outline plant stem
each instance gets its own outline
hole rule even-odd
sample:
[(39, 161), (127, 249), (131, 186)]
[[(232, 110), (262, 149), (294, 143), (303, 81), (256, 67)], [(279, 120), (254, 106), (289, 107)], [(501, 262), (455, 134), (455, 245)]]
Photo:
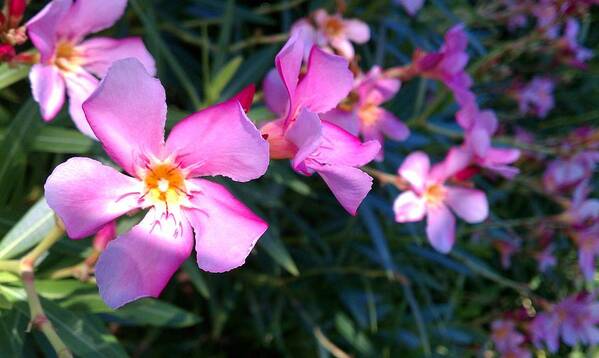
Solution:
[(34, 270), (35, 264), (41, 255), (50, 249), (64, 234), (64, 230), (61, 223), (57, 221), (55, 226), (39, 244), (19, 261), (20, 273), (22, 279), (30, 309), (30, 324), (41, 331), (46, 337), (60, 358), (66, 358), (73, 357), (73, 355), (58, 335), (45, 313), (42, 306), (34, 284)]
[(18, 260), (0, 260), (0, 271), (6, 271), (15, 273), (19, 273), (20, 269), (20, 261)]

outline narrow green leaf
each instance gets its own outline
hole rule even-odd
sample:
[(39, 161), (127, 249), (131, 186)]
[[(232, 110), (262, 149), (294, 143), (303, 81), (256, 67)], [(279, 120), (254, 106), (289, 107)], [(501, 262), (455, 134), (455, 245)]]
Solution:
[(194, 286), (202, 296), (206, 299), (210, 299), (210, 293), (207, 285), (204, 279), (203, 275), (198, 268), (197, 264), (190, 259), (185, 261), (182, 267), (185, 272), (189, 277), (191, 281)]
[(5, 259), (12, 258), (34, 246), (40, 241), (52, 230), (55, 225), (55, 221), (54, 212), (48, 206), (44, 198), (38, 201), (8, 233), (0, 242), (0, 259)]
[[(52, 301), (47, 300), (42, 298), (42, 305), (48, 318), (52, 323), (60, 337), (66, 345), (76, 356), (85, 357), (127, 357), (126, 353), (120, 345), (115, 337), (107, 331), (105, 327), (99, 323), (93, 316), (77, 315), (61, 307)], [(23, 314), (29, 315), (29, 309), (25, 301), (16, 305)]]
[(30, 65), (10, 65), (5, 63), (5, 64), (0, 65), (0, 90), (5, 88), (27, 77), (30, 69)]
[(50, 153), (60, 153), (79, 154), (86, 153), (91, 149), (94, 144), (94, 141), (77, 130), (65, 128), (47, 126), (42, 128), (32, 141), (31, 150)]
[(261, 247), (272, 257), (272, 259), (280, 265), (291, 274), (294, 276), (299, 276), (299, 271), (296, 265), (291, 256), (282, 242), (278, 236), (274, 236), (270, 231), (267, 231), (258, 242)]
[(233, 77), (233, 76), (237, 71), (242, 62), (242, 57), (238, 56), (229, 61), (213, 78), (213, 80), (207, 85), (206, 90), (206, 98), (207, 104), (212, 104), (218, 100), (223, 90)]
[(177, 328), (193, 326), (201, 321), (200, 317), (192, 313), (188, 312), (173, 305), (154, 299), (143, 299), (131, 303), (121, 308), (110, 313), (110, 315), (123, 320), (125, 324), (149, 326), (153, 326)]
[(24, 343), (24, 337), (28, 322), (28, 318), (18, 310), (14, 309), (13, 310), (0, 312), (0, 357), (21, 357)]

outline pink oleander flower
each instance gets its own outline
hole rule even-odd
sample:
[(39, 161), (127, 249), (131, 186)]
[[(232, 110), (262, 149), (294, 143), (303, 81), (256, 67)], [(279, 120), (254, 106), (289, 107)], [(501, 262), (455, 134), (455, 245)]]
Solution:
[(367, 24), (360, 20), (356, 19), (345, 19), (339, 14), (330, 15), (323, 9), (317, 9), (312, 16), (315, 24), (315, 28), (307, 19), (302, 19), (295, 23), (292, 28), (291, 33), (303, 32), (307, 39), (316, 44), (320, 47), (329, 51), (335, 51), (342, 56), (349, 60), (354, 58), (355, 52), (352, 43), (363, 44), (369, 41), (370, 37), (370, 30)]
[(423, 7), (424, 3), (425, 0), (394, 0), (395, 3), (403, 6), (406, 12), (411, 16), (415, 16), (418, 11)]
[(27, 32), (32, 42), (39, 52), (39, 62), (32, 67), (29, 76), (34, 99), (39, 103), (42, 116), (45, 121), (52, 121), (62, 107), (65, 99), (65, 90), (69, 97), (69, 113), (79, 131), (93, 138), (94, 134), (85, 118), (81, 105), (98, 86), (100, 78), (104, 76), (113, 61), (132, 57), (140, 60), (151, 75), (155, 74), (155, 62), (139, 37), (119, 39), (100, 37), (84, 40), (87, 35), (110, 27), (123, 15), (127, 2), (126, 0), (52, 0), (46, 7), (26, 24)]
[(459, 150), (466, 152), (471, 158), (471, 162), (476, 165), (494, 172), (510, 180), (519, 173), (518, 169), (509, 165), (517, 161), (520, 156), (520, 151), (512, 148), (502, 148), (492, 147), (491, 139), (498, 127), (498, 122), (495, 113), (491, 110), (480, 110), (474, 101), (466, 105), (459, 110), (456, 115), (457, 123), (465, 130), (465, 143)]
[(484, 192), (475, 189), (446, 185), (445, 181), (467, 166), (470, 158), (459, 151), (451, 150), (444, 162), (437, 164), (431, 168), (428, 156), (422, 152), (414, 152), (407, 157), (398, 170), (398, 174), (411, 185), (410, 190), (405, 191), (394, 201), (395, 220), (400, 223), (421, 221), (426, 215), (427, 219), (426, 231), (429, 242), (439, 252), (446, 253), (450, 251), (455, 241), (455, 218), (449, 208), (458, 216), (469, 223), (480, 223), (488, 217), (488, 203)]
[(530, 329), (532, 336), (533, 343), (540, 348), (543, 342), (551, 353), (555, 353), (559, 347), (559, 337), (567, 345), (572, 347), (578, 344), (591, 345), (595, 345), (599, 343), (599, 330), (597, 326), (599, 323), (599, 303), (596, 302), (596, 294), (579, 293), (568, 297), (556, 305), (549, 311), (538, 314), (531, 324)]
[(415, 52), (412, 65), (417, 73), (419, 73), (426, 77), (438, 80), (444, 83), (453, 93), (456, 100), (460, 106), (465, 106), (475, 101), (475, 97), (470, 88), (473, 82), (470, 76), (465, 70), (469, 57), (466, 51), (468, 43), (468, 40), (463, 25), (459, 24), (451, 28), (445, 35), (445, 42), (438, 52), (429, 53), (419, 50)]
[(541, 77), (537, 76), (529, 83), (517, 91), (515, 95), (519, 105), (519, 110), (521, 114), (532, 114), (542, 118), (546, 117), (549, 112), (554, 106), (554, 101), (553, 92), (555, 85), (553, 81), (546, 77)]
[(262, 135), (269, 141), (271, 159), (292, 159), (292, 167), (298, 173), (309, 176), (316, 172), (320, 175), (339, 202), (350, 214), (355, 215), (357, 208), (370, 190), (372, 185), (372, 178), (358, 168), (373, 160), (381, 147), (377, 141), (362, 142), (352, 134), (333, 124), (321, 121), (318, 114), (324, 113), (336, 107), (347, 95), (352, 87), (353, 77), (348, 68), (348, 62), (341, 57), (327, 53), (312, 45), (305, 74), (301, 77), (302, 60), (306, 44), (301, 34), (295, 33), (275, 58), (276, 70), (272, 70), (267, 76), (264, 82), (264, 90), (266, 105), (281, 118), (266, 124), (261, 128)]
[(142, 297), (157, 297), (177, 269), (190, 254), (195, 243), (198, 267), (209, 272), (223, 272), (241, 266), (257, 241), (267, 228), (267, 224), (233, 196), (224, 186), (198, 177), (221, 175), (243, 183), (264, 175), (268, 165), (268, 146), (247, 116), (237, 98), (209, 107), (182, 120), (171, 131), (165, 142), (164, 135), (167, 108), (164, 89), (159, 81), (148, 74), (141, 63), (133, 58), (114, 62), (97, 89), (82, 106), (91, 128), (108, 154), (128, 175), (92, 159), (79, 157), (70, 159), (55, 169), (44, 186), (47, 203), (63, 221), (69, 237), (75, 239), (86, 237), (95, 233), (106, 224), (133, 210), (147, 209), (144, 219), (128, 232), (111, 241), (100, 257), (95, 271), (101, 297), (113, 309)]
[(501, 353), (501, 357), (519, 358), (522, 357), (531, 357), (530, 352), (520, 347), (526, 338), (516, 330), (515, 323), (511, 320), (494, 320), (491, 325), (492, 332), (491, 337), (495, 345), (496, 350)]
[(569, 64), (575, 67), (582, 68), (586, 68), (586, 61), (593, 57), (593, 53), (591, 50), (584, 47), (578, 43), (578, 35), (580, 26), (577, 20), (572, 18), (569, 18), (566, 23), (562, 37), (559, 39), (558, 44), (563, 53), (562, 55)]
[(583, 151), (569, 158), (560, 158), (553, 161), (548, 165), (543, 175), (543, 183), (546, 190), (551, 191), (559, 191), (570, 190), (584, 182), (590, 178), (599, 160), (599, 151), (589, 150), (591, 151)]
[[(403, 141), (409, 136), (410, 132), (407, 126), (397, 117), (382, 107), (383, 103), (393, 98), (400, 88), (400, 81), (396, 79), (385, 77), (380, 67), (375, 66), (364, 76), (357, 78), (353, 89), (348, 98), (350, 103), (341, 103), (339, 107), (321, 115), (321, 119), (335, 124), (356, 136), (361, 134), (365, 141), (374, 140), (380, 142), (381, 148), (375, 160), (383, 160), (383, 145), (385, 136), (398, 141)], [(351, 103), (352, 99), (356, 103)]]
[(550, 267), (554, 267), (557, 263), (557, 260), (553, 253), (554, 248), (553, 245), (547, 245), (543, 250), (535, 254), (534, 256), (538, 263), (538, 268), (540, 272), (546, 272)]

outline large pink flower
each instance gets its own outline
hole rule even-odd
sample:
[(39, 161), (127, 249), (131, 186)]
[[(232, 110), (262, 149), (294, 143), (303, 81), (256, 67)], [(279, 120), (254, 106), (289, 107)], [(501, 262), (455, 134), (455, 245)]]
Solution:
[(439, 252), (446, 253), (450, 251), (455, 241), (455, 219), (449, 208), (457, 215), (469, 223), (479, 223), (486, 219), (488, 212), (488, 203), (484, 192), (474, 189), (446, 185), (445, 181), (468, 165), (469, 157), (464, 155), (461, 151), (451, 150), (444, 162), (436, 165), (431, 168), (428, 156), (422, 152), (414, 152), (407, 157), (398, 170), (398, 174), (411, 185), (411, 189), (404, 192), (394, 201), (395, 220), (400, 223), (421, 221), (426, 215), (427, 219), (426, 232), (430, 243)]
[(69, 113), (79, 130), (88, 136), (95, 137), (82, 110), (82, 104), (98, 86), (98, 77), (102, 78), (113, 61), (131, 57), (136, 58), (143, 63), (147, 71), (153, 75), (155, 71), (154, 61), (139, 37), (117, 39), (98, 37), (84, 41), (86, 35), (108, 28), (123, 15), (127, 0), (53, 0), (44, 9), (28, 22), (26, 26), (29, 37), (40, 54), (40, 62), (33, 66), (29, 75), (34, 99), (39, 103), (43, 120), (50, 121), (55, 117), (65, 102), (65, 89), (69, 97)]
[(342, 103), (339, 107), (321, 115), (322, 119), (337, 125), (355, 135), (361, 134), (365, 140), (376, 140), (382, 145), (376, 160), (383, 160), (383, 152), (382, 148), (385, 136), (398, 141), (406, 140), (410, 133), (409, 128), (397, 117), (382, 107), (383, 103), (393, 98), (399, 90), (401, 84), (399, 80), (386, 77), (378, 66), (374, 66), (365, 76), (357, 78), (352, 92), (349, 97), (350, 101), (357, 96), (356, 103)]
[(370, 162), (377, 154), (380, 148), (379, 142), (373, 141), (362, 143), (356, 136), (333, 124), (321, 121), (319, 114), (327, 112), (337, 106), (340, 101), (346, 97), (352, 87), (353, 77), (348, 67), (348, 62), (341, 57), (324, 52), (316, 46), (312, 45), (305, 74), (300, 78), (306, 43), (301, 33), (295, 33), (286, 44), (276, 57), (276, 69), (270, 72), (264, 82), (265, 101), (270, 109), (282, 118), (268, 123), (260, 129), (269, 142), (271, 158), (276, 159), (292, 158), (292, 168), (297, 172), (308, 176), (318, 172), (340, 203), (349, 213), (355, 214), (359, 205), (372, 187), (372, 178), (357, 168)]
[(141, 297), (158, 296), (172, 275), (190, 254), (194, 243), (199, 267), (210, 272), (224, 272), (242, 265), (258, 239), (267, 228), (267, 224), (231, 195), (224, 186), (198, 177), (221, 175), (242, 183), (262, 176), (268, 167), (268, 145), (245, 114), (240, 103), (235, 99), (207, 108), (184, 119), (173, 128), (165, 143), (164, 130), (166, 118), (165, 92), (159, 81), (148, 74), (141, 63), (134, 59), (125, 59), (114, 63), (97, 89), (83, 105), (90, 126), (110, 157), (130, 175), (125, 175), (109, 166), (88, 158), (73, 158), (55, 168), (45, 185), (47, 203), (64, 222), (68, 236), (76, 239), (91, 235), (116, 218), (135, 209), (149, 209), (144, 219), (130, 231), (110, 242), (97, 263), (96, 276), (101, 296), (109, 306), (115, 308)]

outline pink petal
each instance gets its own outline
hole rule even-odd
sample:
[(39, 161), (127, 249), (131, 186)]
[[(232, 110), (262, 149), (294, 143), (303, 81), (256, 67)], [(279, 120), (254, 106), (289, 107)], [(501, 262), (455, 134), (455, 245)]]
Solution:
[(60, 34), (58, 35), (78, 41), (88, 34), (100, 31), (110, 27), (123, 15), (127, 4), (127, 0), (88, 0), (82, 1), (78, 0), (73, 3), (68, 13), (61, 22), (58, 29)]
[(430, 166), (430, 162), (428, 156), (423, 152), (417, 151), (408, 155), (398, 170), (398, 174), (409, 182), (417, 191), (421, 191), (424, 189), (424, 185), (428, 177)]
[(446, 202), (456, 214), (458, 216), (469, 223), (479, 223), (483, 221), (487, 218), (489, 209), (487, 199), (485, 193), (479, 190), (454, 187), (447, 187), (447, 195)]
[(188, 218), (196, 233), (196, 250), (198, 267), (209, 272), (225, 272), (243, 265), (257, 241), (267, 229), (268, 225), (248, 208), (234, 197), (224, 186), (202, 179), (197, 179), (192, 181), (199, 191), (192, 200), (194, 207), (185, 210), (185, 214)]
[(476, 127), (471, 130), (466, 132), (466, 141), (476, 155), (480, 157), (486, 157), (487, 153), (491, 146), (491, 137), (489, 133), (485, 130), (481, 128)]
[(268, 145), (258, 130), (246, 115), (238, 101), (228, 101), (207, 108), (191, 115), (180, 122), (173, 128), (167, 140), (166, 146), (168, 151), (176, 154), (183, 167), (192, 168), (192, 176), (206, 176), (221, 175), (226, 176), (234, 180), (243, 182), (255, 179), (261, 176), (265, 173), (269, 163), (269, 152)]
[(296, 98), (293, 99), (294, 106), (304, 106), (314, 113), (324, 113), (336, 107), (338, 103), (346, 97), (352, 88), (353, 84), (353, 76), (348, 67), (348, 62), (344, 58), (326, 53), (316, 46), (313, 46), (308, 63), (306, 75), (302, 79), (297, 87)]
[(367, 174), (359, 169), (350, 166), (336, 165), (316, 165), (312, 167), (320, 175), (344, 209), (352, 215), (356, 215), (357, 209), (370, 190), (372, 186), (373, 179)]
[(289, 104), (289, 95), (285, 86), (281, 79), (279, 73), (276, 69), (272, 69), (267, 75), (264, 80), (263, 85), (264, 98), (266, 106), (274, 113), (280, 116), (284, 116), (287, 112)]
[[(350, 60), (354, 58), (355, 54), (354, 48), (350, 40), (345, 37), (335, 38), (331, 39), (330, 44), (343, 58)], [(330, 51), (332, 55), (333, 51)]]
[(279, 52), (275, 58), (275, 64), (281, 79), (286, 89), (287, 89), (289, 98), (293, 99), (294, 98), (297, 85), (299, 78), (304, 53), (306, 44), (302, 31), (291, 33), (291, 36), (284, 46)]
[(471, 163), (472, 155), (469, 150), (459, 147), (452, 147), (449, 151), (444, 161), (435, 165), (431, 170), (430, 177), (439, 182), (443, 182), (447, 179), (466, 168)]
[(382, 146), (376, 141), (370, 141), (362, 143), (359, 138), (355, 136), (335, 125), (324, 121), (322, 125), (323, 130), (322, 135), (322, 141), (317, 152), (311, 158), (321, 163), (355, 166), (362, 166), (372, 161), (379, 151)]
[(394, 140), (398, 141), (402, 141), (408, 138), (410, 134), (410, 130), (400, 119), (396, 117), (391, 113), (385, 110), (382, 110), (382, 115), (379, 120), (381, 129), (386, 136)]
[(252, 106), (256, 90), (255, 84), (251, 83), (245, 87), (239, 92), (233, 96), (230, 100), (239, 102), (244, 112), (246, 113), (250, 111)]
[(94, 76), (81, 69), (78, 73), (70, 72), (66, 73), (65, 78), (66, 85), (69, 98), (69, 114), (79, 130), (84, 134), (96, 140), (96, 138), (87, 120), (82, 108), (83, 102), (88, 99), (93, 92), (98, 88), (99, 82)]
[(354, 42), (358, 44), (362, 44), (368, 42), (370, 38), (370, 30), (367, 24), (362, 21), (355, 19), (350, 19), (348, 20), (344, 20), (344, 28), (347, 38)]
[(399, 0), (399, 3), (401, 3), (405, 9), (407, 13), (411, 16), (413, 16), (422, 8), (424, 1), (425, 0)]
[(141, 155), (153, 155), (159, 158), (163, 145), (164, 126), (166, 119), (166, 102), (164, 89), (159, 80), (149, 75), (142, 64), (137, 59), (127, 59), (114, 62), (99, 87), (83, 105), (83, 109), (86, 115), (89, 124), (111, 158), (129, 173), (135, 176), (137, 163)]
[(338, 109), (337, 108), (332, 110), (325, 113), (319, 115), (322, 120), (336, 125), (342, 128), (347, 131), (353, 135), (357, 136), (359, 132), (360, 123), (357, 115), (355, 111), (349, 111)]
[(84, 62), (82, 66), (89, 71), (101, 78), (105, 76), (111, 64), (115, 61), (127, 58), (135, 58), (141, 62), (149, 74), (153, 76), (156, 72), (155, 62), (152, 56), (146, 48), (141, 38), (137, 37), (132, 37), (121, 39), (115, 39), (103, 37), (97, 37), (83, 42), (78, 47), (83, 53)]
[(448, 253), (451, 249), (455, 240), (455, 218), (446, 206), (441, 204), (437, 206), (427, 208), (427, 217), (426, 232), (430, 243), (436, 250), (442, 253)]
[(315, 114), (304, 109), (299, 114), (294, 122), (290, 126), (285, 134), (286, 138), (296, 146), (298, 150), (292, 161), (292, 165), (296, 171), (301, 163), (318, 149), (322, 141), (322, 123), (319, 117)]
[(395, 220), (400, 223), (421, 221), (424, 217), (426, 213), (426, 209), (425, 202), (421, 197), (417, 196), (414, 192), (410, 191), (406, 191), (399, 195), (395, 201), (393, 205), (393, 209), (395, 213)]
[(110, 167), (91, 159), (78, 157), (70, 159), (56, 168), (48, 178), (44, 186), (46, 199), (49, 205), (64, 222), (69, 238), (82, 238), (92, 234), (111, 221), (128, 212), (138, 207), (139, 187), (138, 181), (122, 174)]
[(34, 100), (39, 103), (42, 117), (45, 121), (49, 121), (53, 119), (63, 106), (65, 97), (65, 84), (59, 69), (51, 65), (33, 64), (29, 76)]
[(193, 246), (193, 239), (191, 227), (187, 221), (176, 223), (172, 219), (156, 221), (155, 213), (152, 209), (142, 221), (130, 231), (110, 242), (97, 263), (95, 273), (100, 295), (106, 304), (113, 309), (119, 308), (125, 304), (143, 297), (158, 297), (174, 273), (190, 254)]
[(72, 0), (54, 0), (49, 3), (35, 16), (27, 22), (26, 27), (28, 36), (41, 54), (40, 63), (46, 63), (50, 61), (54, 54), (57, 39), (56, 32), (72, 3)]

